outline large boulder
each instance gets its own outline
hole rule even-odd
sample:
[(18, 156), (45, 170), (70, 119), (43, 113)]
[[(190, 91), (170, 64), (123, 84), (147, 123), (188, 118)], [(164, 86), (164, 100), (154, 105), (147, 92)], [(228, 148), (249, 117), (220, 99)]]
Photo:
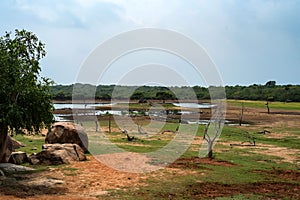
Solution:
[(36, 154), (33, 154), (29, 156), (29, 162), (32, 164), (40, 164), (53, 165), (64, 164), (68, 164), (74, 161), (81, 161), (86, 160), (86, 155), (85, 157), (84, 152), (80, 146), (76, 144), (61, 144), (55, 143), (57, 144), (44, 144), (42, 147), (42, 151)]
[(75, 124), (71, 122), (57, 122), (53, 124), (51, 131), (48, 132), (45, 139), (45, 143), (48, 144), (61, 143), (59, 144), (69, 143), (78, 144), (86, 153), (88, 150), (88, 137), (83, 127), (77, 124)]

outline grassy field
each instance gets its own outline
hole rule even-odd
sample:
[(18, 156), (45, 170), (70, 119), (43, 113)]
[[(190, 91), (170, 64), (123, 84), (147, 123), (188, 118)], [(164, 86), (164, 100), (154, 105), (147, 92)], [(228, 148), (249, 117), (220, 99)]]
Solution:
[[(228, 100), (229, 106), (239, 106), (243, 103), (246, 108), (255, 108), (244, 113), (250, 120), (259, 117), (258, 123), (251, 123), (246, 126), (224, 126), (222, 133), (213, 150), (215, 159), (202, 158), (198, 157), (203, 135), (204, 125), (199, 125), (194, 139), (186, 152), (172, 164), (160, 170), (138, 175), (142, 177), (136, 185), (130, 183), (125, 186), (120, 186), (119, 182), (130, 179), (123, 176), (118, 177), (114, 187), (105, 190), (105, 194), (95, 195), (99, 199), (217, 199), (221, 200), (234, 199), (300, 199), (300, 132), (299, 115), (296, 111), (300, 111), (300, 103), (289, 103), (271, 102), (269, 106), (272, 110), (285, 111), (270, 114), (266, 114), (266, 102), (260, 101), (242, 101)], [(118, 124), (111, 117), (111, 133), (108, 132), (109, 116), (104, 116), (99, 122), (100, 128), (109, 141), (122, 149), (130, 152), (145, 153), (156, 151), (164, 147), (175, 138), (175, 131), (178, 125), (177, 123), (164, 123), (157, 121), (151, 124), (151, 119), (144, 116), (131, 118), (136, 124), (131, 127), (126, 127), (127, 121), (123, 122), (125, 128), (130, 136), (135, 136), (134, 140), (128, 142), (126, 134), (122, 133)], [(91, 159), (80, 165), (73, 164), (58, 166), (49, 166), (42, 168), (46, 173), (51, 168), (63, 175), (64, 179), (75, 182), (78, 186), (80, 193), (90, 187), (94, 187), (98, 180), (92, 176), (87, 178), (89, 172), (93, 172), (95, 165), (91, 166)], [(27, 146), (19, 149), (29, 154), (39, 152), (44, 141), (44, 136), (31, 136), (15, 135), (16, 139), (22, 142)], [(94, 122), (88, 122), (83, 124), (90, 136), (97, 135)], [(147, 105), (132, 104), (133, 109), (148, 109)], [(138, 123), (148, 134), (142, 135), (138, 133)], [(77, 178), (80, 174), (84, 179), (77, 182)], [(261, 134), (261, 130), (267, 130), (271, 132)], [(112, 175), (117, 172), (112, 170)], [(69, 187), (67, 182), (64, 187)], [(104, 190), (102, 187), (97, 190)], [(109, 170), (105, 168), (105, 173)], [(107, 145), (103, 143), (98, 145)]]
[[(279, 147), (284, 147), (288, 149), (299, 149), (299, 138), (290, 137), (279, 139), (272, 139), (268, 138), (264, 135), (257, 135), (253, 130), (250, 134), (257, 136), (256, 143), (259, 147), (251, 146), (246, 146), (238, 147), (230, 146), (229, 143), (238, 144), (248, 139), (248, 133), (238, 127), (229, 127), (225, 127), (218, 143), (215, 148), (215, 162), (202, 162), (198, 157), (199, 144), (193, 144), (185, 154), (168, 168), (155, 173), (155, 175), (145, 181), (142, 187), (136, 188), (129, 187), (124, 190), (117, 190), (111, 191), (107, 199), (196, 199), (265, 199), (269, 198), (282, 199), (292, 199), (296, 198), (293, 193), (299, 191), (300, 186), (299, 181), (300, 169), (298, 164), (300, 160), (298, 153), (298, 159), (293, 162), (286, 162), (282, 157), (262, 154), (258, 151), (254, 151), (265, 145), (272, 145), (274, 148)], [(166, 143), (152, 139), (150, 140), (140, 140), (134, 141), (137, 143), (150, 145), (152, 147), (140, 152), (147, 152), (147, 150), (153, 150), (159, 146), (163, 147)], [(127, 150), (135, 150), (140, 148), (134, 147), (124, 139), (116, 140), (111, 140), (122, 144), (121, 147)], [(203, 126), (201, 126), (196, 138), (202, 137)], [(300, 130), (297, 131), (291, 130), (294, 134), (299, 136)], [(270, 191), (265, 193), (262, 188)], [(278, 191), (271, 189), (278, 187)], [(165, 141), (171, 140), (171, 136)], [(279, 191), (283, 189), (287, 191)], [(102, 195), (99, 199), (103, 199)], [(174, 169), (179, 171), (173, 171)]]
[[(266, 101), (260, 101), (242, 100), (227, 100), (228, 105), (239, 106), (241, 106), (243, 103), (245, 107), (254, 108), (266, 108)], [(287, 102), (289, 103), (281, 102), (269, 102), (269, 105), (270, 109), (274, 109), (289, 110), (300, 110), (300, 103), (298, 102)]]
[[(257, 134), (258, 129), (252, 128), (248, 129), (244, 127), (234, 126), (225, 126), (218, 142), (214, 149), (214, 159), (212, 160), (198, 158), (199, 146), (199, 141), (202, 140), (204, 125), (200, 125), (194, 141), (187, 152), (186, 152), (174, 163), (168, 167), (158, 171), (146, 174), (147, 178), (142, 180), (139, 187), (133, 187), (129, 186), (122, 189), (109, 190), (108, 194), (98, 196), (99, 199), (207, 199), (298, 199), (300, 188), (300, 169), (299, 165), (300, 159), (300, 144), (299, 142), (300, 130), (296, 128), (290, 128), (286, 127), (273, 129), (273, 134), (281, 134), (283, 130), (288, 134), (283, 137), (277, 138), (271, 138), (267, 135)], [(121, 148), (128, 151), (142, 153), (152, 152), (165, 146), (175, 136), (172, 134), (155, 134), (150, 137), (142, 138), (136, 137), (137, 139), (133, 141), (128, 141), (124, 135), (116, 130), (111, 133), (106, 133), (107, 137)], [(17, 135), (16, 139), (25, 143), (26, 147), (19, 149), (28, 153), (38, 152), (44, 140), (42, 136), (27, 136)], [(296, 159), (290, 161), (286, 161), (283, 156), (264, 154), (263, 152), (268, 150), (269, 146), (276, 149), (284, 148), (291, 152)], [(65, 165), (61, 167), (62, 173), (66, 176), (75, 176), (80, 172), (80, 168), (75, 168), (71, 166)], [(256, 146), (246, 145), (237, 146), (249, 139), (249, 135), (256, 138)], [(176, 130), (177, 124), (169, 123), (164, 126), (163, 130)], [(104, 127), (108, 125), (108, 121), (102, 121), (100, 126)], [(111, 128), (118, 127), (114, 121)], [(229, 144), (238, 144), (236, 147)]]

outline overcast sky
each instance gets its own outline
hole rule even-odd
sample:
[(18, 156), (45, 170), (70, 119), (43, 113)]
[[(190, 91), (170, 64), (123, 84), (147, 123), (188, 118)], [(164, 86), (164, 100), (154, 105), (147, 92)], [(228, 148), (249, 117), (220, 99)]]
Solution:
[[(247, 85), (255, 83), (264, 84), (269, 80), (275, 80), (279, 84), (300, 84), (300, 0), (226, 0), (222, 1), (212, 0), (151, 0), (147, 1), (141, 0), (6, 0), (0, 2), (0, 31), (2, 36), (7, 31), (12, 31), (16, 29), (24, 29), (34, 32), (46, 45), (47, 56), (42, 61), (42, 74), (52, 79), (58, 84), (69, 84), (75, 82), (82, 63), (95, 48), (103, 42), (120, 33), (139, 28), (150, 27), (174, 30), (191, 38), (205, 48), (208, 54), (216, 65), (225, 85)], [(189, 84), (196, 85), (205, 84), (201, 77), (196, 77), (188, 64), (172, 55), (148, 51), (143, 53), (137, 53), (115, 63), (113, 68), (108, 71), (106, 76), (100, 83), (108, 84), (117, 83), (121, 76), (126, 76), (126, 70), (130, 69), (122, 66), (146, 65), (152, 62), (167, 65), (175, 70), (181, 68), (185, 72), (184, 77), (188, 79)]]

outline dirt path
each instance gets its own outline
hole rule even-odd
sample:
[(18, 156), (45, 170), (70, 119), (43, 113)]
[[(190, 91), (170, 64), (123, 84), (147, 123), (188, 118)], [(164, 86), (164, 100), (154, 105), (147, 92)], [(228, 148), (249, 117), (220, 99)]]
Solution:
[[(145, 179), (145, 175), (143, 174), (122, 172), (108, 167), (100, 162), (92, 156), (88, 156), (88, 160), (83, 162), (76, 162), (65, 167), (52, 168), (48, 171), (36, 174), (26, 175), (27, 182), (18, 182), (18, 187), (13, 187), (9, 186), (3, 190), (0, 189), (0, 194), (3, 194), (7, 196), (0, 196), (0, 199), (15, 199), (24, 198), (32, 200), (43, 199), (56, 199), (76, 200), (79, 199), (98, 199), (95, 197), (107, 194), (107, 190), (130, 187), (136, 187), (141, 179)], [(45, 183), (41, 181), (38, 183), (33, 184), (36, 179), (42, 180), (43, 178), (49, 180), (57, 180), (62, 181), (55, 184), (51, 184), (47, 190), (43, 185)]]

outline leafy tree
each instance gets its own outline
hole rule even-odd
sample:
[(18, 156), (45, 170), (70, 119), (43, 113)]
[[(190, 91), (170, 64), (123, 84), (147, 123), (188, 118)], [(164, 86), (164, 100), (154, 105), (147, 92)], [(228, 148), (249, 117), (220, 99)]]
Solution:
[(0, 162), (7, 162), (7, 157), (6, 153), (8, 130), (17, 131), (21, 129), (26, 129), (29, 131), (37, 131), (42, 127), (51, 123), (53, 119), (52, 110), (53, 108), (49, 85), (53, 82), (47, 78), (38, 76), (41, 70), (39, 62), (46, 54), (44, 46), (33, 33), (23, 30), (15, 30), (15, 34), (14, 38), (11, 38), (11, 33), (7, 33), (2, 37), (0, 37), (0, 121)]
[(171, 100), (175, 99), (175, 97), (172, 93), (166, 92), (157, 92), (156, 94), (156, 98), (164, 101), (162, 102), (165, 103), (165, 100)]
[(145, 97), (145, 94), (144, 93), (139, 91), (136, 91), (131, 95), (130, 99), (135, 100), (139, 100)]
[(276, 81), (268, 81), (265, 85), (265, 86), (270, 87), (275, 87), (276, 83)]

